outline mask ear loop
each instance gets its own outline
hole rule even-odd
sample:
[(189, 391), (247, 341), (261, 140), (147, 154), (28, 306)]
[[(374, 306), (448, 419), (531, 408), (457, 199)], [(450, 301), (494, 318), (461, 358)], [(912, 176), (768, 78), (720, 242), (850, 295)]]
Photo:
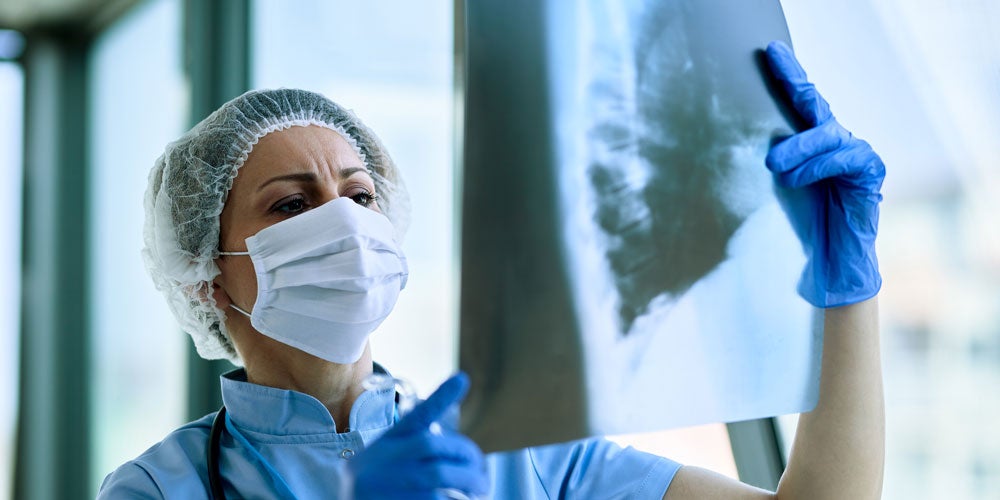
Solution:
[(235, 310), (242, 314), (248, 318), (252, 318), (251, 314), (242, 309), (234, 304), (230, 303), (230, 307)]
[[(227, 256), (248, 256), (250, 255), (249, 251), (241, 252), (226, 252), (220, 251), (218, 255)], [(228, 305), (235, 310), (242, 314), (248, 318), (252, 317), (250, 313), (249, 313), (232, 303)]]

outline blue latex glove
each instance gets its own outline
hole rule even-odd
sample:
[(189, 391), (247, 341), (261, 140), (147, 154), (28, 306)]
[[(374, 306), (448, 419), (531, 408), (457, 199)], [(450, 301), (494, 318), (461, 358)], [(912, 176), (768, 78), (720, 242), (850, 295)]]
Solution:
[(779, 41), (769, 43), (766, 52), (771, 71), (781, 83), (797, 112), (809, 128), (774, 145), (766, 156), (766, 165), (773, 173), (779, 188), (779, 198), (806, 252), (807, 262), (798, 287), (799, 294), (816, 307), (834, 307), (863, 301), (877, 295), (882, 283), (874, 247), (879, 217), (880, 190), (885, 174), (884, 164), (868, 143), (855, 137), (835, 120), (827, 103), (807, 79), (806, 74), (787, 45)]
[(488, 491), (489, 479), (483, 454), (476, 444), (463, 435), (436, 424), (452, 406), (459, 403), (464, 397), (469, 385), (467, 376), (462, 372), (445, 381), (426, 401), (416, 407), (381, 437), (348, 464), (353, 478), (354, 497), (360, 499), (432, 499), (443, 498), (443, 489), (453, 489), (474, 495), (485, 495)]

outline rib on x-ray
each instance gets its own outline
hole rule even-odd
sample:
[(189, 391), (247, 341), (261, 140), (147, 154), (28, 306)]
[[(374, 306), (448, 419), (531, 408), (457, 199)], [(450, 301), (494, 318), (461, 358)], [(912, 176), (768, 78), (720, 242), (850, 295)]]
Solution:
[(505, 449), (583, 437), (752, 418), (801, 411), (815, 402), (820, 335), (811, 328), (808, 307), (793, 294), (802, 252), (775, 199), (772, 180), (762, 162), (771, 141), (792, 133), (792, 124), (764, 73), (760, 51), (771, 39), (789, 40), (778, 0), (589, 0), (578, 2), (515, 2), (502, 8), (471, 2), (467, 9), (465, 155), (462, 252), (461, 365), (472, 377), (473, 389), (463, 410), (463, 428), (486, 450)]

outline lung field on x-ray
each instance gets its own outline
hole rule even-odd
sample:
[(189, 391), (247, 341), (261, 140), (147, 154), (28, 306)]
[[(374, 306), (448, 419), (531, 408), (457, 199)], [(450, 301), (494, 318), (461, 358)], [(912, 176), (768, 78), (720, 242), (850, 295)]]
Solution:
[(627, 12), (603, 31), (595, 25), (594, 48), (596, 70), (587, 88), (592, 119), (588, 133), (588, 174), (595, 201), (594, 215), (619, 297), (618, 310), (621, 334), (628, 334), (636, 319), (648, 311), (654, 299), (673, 301), (725, 259), (727, 243), (746, 216), (727, 205), (726, 183), (738, 168), (764, 168), (760, 165), (746, 165), (745, 157), (735, 153), (742, 146), (767, 140), (765, 131), (753, 122), (726, 109), (724, 93), (728, 83), (710, 54), (697, 53), (698, 47), (689, 41), (681, 9), (668, 2), (658, 2), (657, 12)]

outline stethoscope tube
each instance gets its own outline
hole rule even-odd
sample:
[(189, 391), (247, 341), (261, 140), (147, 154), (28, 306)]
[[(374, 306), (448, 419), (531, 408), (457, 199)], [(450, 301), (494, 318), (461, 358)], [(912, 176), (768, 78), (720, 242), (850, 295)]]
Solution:
[(225, 425), (226, 409), (223, 405), (214, 419), (210, 433), (209, 444), (207, 451), (207, 463), (209, 486), (209, 495), (212, 500), (224, 500), (225, 496), (221, 479), (219, 459), (221, 435)]

